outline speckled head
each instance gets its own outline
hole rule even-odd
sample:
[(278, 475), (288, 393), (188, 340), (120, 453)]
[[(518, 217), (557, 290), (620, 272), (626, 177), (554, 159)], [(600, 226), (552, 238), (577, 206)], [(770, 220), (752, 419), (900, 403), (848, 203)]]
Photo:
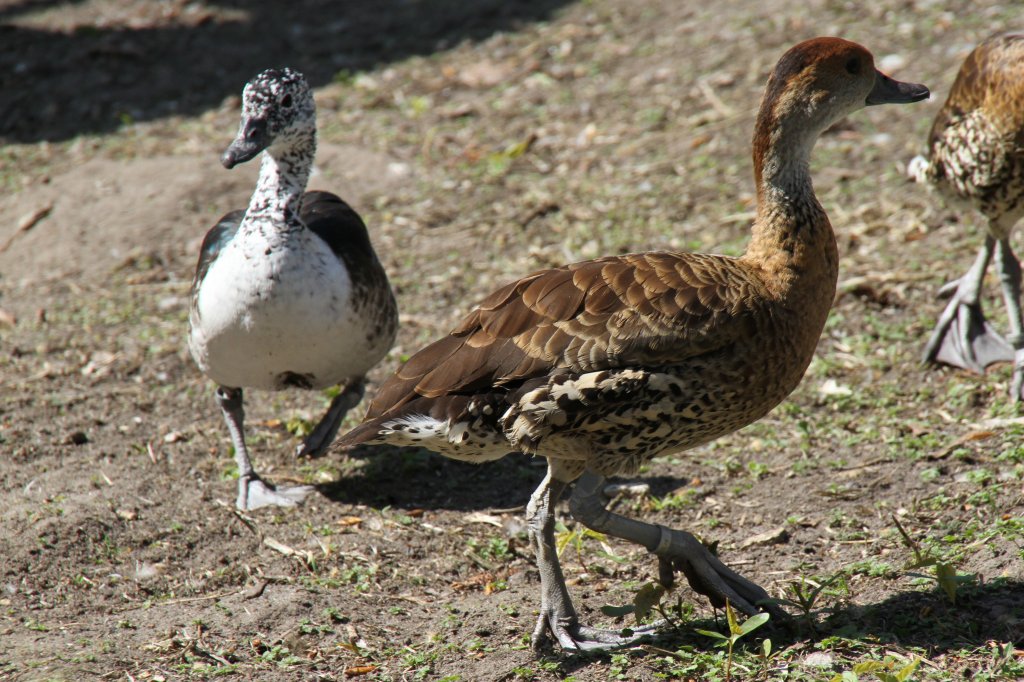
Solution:
[(289, 68), (265, 70), (248, 82), (243, 91), (242, 116), (238, 135), (221, 157), (223, 164), (227, 169), (253, 158), (262, 151), (277, 143), (286, 143), (315, 134), (315, 106), (312, 91), (302, 74)]

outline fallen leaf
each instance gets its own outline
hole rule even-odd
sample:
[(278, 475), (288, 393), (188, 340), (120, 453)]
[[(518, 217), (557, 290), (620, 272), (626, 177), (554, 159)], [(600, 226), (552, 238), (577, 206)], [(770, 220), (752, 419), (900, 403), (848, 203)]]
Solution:
[(458, 79), (461, 83), (471, 88), (487, 88), (499, 84), (510, 75), (511, 70), (507, 64), (496, 64), (487, 60), (473, 63), (463, 69), (459, 72)]
[(7, 250), (19, 235), (28, 231), (49, 215), (53, 208), (53, 204), (49, 203), (30, 212), (22, 217), (19, 221), (14, 233), (0, 246), (0, 253)]
[(355, 666), (344, 669), (344, 675), (348, 677), (352, 677), (364, 675), (375, 672), (379, 667), (375, 665), (364, 665), (360, 666)]
[(744, 549), (756, 545), (760, 545), (779, 544), (787, 541), (789, 537), (788, 532), (785, 527), (781, 526), (752, 536), (740, 543), (739, 548)]
[(465, 515), (464, 520), (468, 523), (479, 523), (492, 525), (500, 528), (503, 527), (502, 519), (498, 516), (477, 512), (475, 512)]

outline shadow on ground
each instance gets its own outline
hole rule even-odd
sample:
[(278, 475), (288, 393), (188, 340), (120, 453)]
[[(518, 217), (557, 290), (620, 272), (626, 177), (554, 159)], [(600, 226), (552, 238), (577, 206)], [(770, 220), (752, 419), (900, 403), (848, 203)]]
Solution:
[[(458, 510), (505, 509), (523, 507), (546, 473), (546, 459), (513, 453), (500, 460), (475, 464), (450, 459), (422, 448), (399, 448), (387, 446), (356, 447), (346, 456), (365, 462), (358, 470), (333, 482), (318, 486), (318, 490), (334, 502), (366, 504), (372, 506)], [(686, 484), (687, 479), (668, 476), (644, 476), (612, 479), (612, 483), (634, 481), (647, 484), (652, 495), (662, 496)]]
[(959, 589), (956, 604), (950, 603), (941, 591), (903, 591), (875, 604), (855, 605), (836, 610), (820, 628), (822, 636), (838, 635), (853, 638), (871, 637), (883, 643), (892, 643), (907, 647), (920, 647), (934, 654), (981, 646), (991, 641), (1024, 643), (1024, 582), (1007, 579), (995, 579), (984, 584)]
[[(499, 31), (513, 31), (529, 22), (546, 20), (570, 0), (354, 0), (342, 3), (328, 0), (185, 2), (104, 2), (102, 17), (87, 16), (80, 3), (45, 0), (23, 0), (0, 7), (0, 89), (5, 95), (0, 106), (0, 135), (15, 143), (60, 140), (80, 134), (110, 131), (128, 120), (141, 121), (176, 114), (191, 116), (219, 105), (227, 95), (238, 94), (249, 77), (268, 67), (291, 66), (304, 72), (314, 86), (324, 85), (342, 71), (355, 72), (414, 55), (426, 55), (470, 40), (482, 40)], [(44, 11), (67, 13), (66, 31), (35, 27), (28, 15)]]
[[(1024, 582), (1006, 579), (995, 579), (985, 584), (960, 589), (957, 604), (951, 604), (940, 590), (928, 591), (904, 590), (878, 602), (869, 604), (849, 604), (823, 609), (814, 616), (828, 615), (823, 619), (817, 618), (813, 627), (797, 616), (786, 625), (764, 627), (740, 641), (746, 646), (758, 650), (763, 637), (770, 637), (775, 652), (793, 648), (806, 651), (842, 649), (869, 641), (902, 649), (922, 649), (929, 658), (1010, 642), (1018, 646), (1024, 641)], [(680, 650), (715, 651), (717, 640), (697, 633), (696, 628), (726, 633), (729, 629), (723, 616), (717, 619), (703, 619), (682, 621), (678, 630), (667, 629), (652, 643), (658, 650)], [(587, 667), (595, 656), (556, 655), (560, 660), (561, 668), (566, 674)], [(823, 679), (830, 677), (827, 670), (821, 670)]]
[(354, 459), (364, 460), (363, 466), (353, 473), (341, 477), (338, 481), (318, 486), (318, 490), (329, 499), (337, 502), (365, 504), (376, 507), (391, 506), (405, 509), (418, 508), (468, 511), (472, 510), (524, 508), (531, 494), (543, 477), (546, 470), (545, 459), (512, 454), (498, 461), (474, 464), (449, 459), (424, 449), (384, 447), (358, 447), (347, 455)]

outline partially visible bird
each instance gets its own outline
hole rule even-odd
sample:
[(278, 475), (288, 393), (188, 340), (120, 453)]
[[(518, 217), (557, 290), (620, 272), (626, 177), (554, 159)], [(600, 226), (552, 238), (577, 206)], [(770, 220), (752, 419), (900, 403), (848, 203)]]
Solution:
[(263, 152), (258, 183), (246, 210), (227, 213), (205, 236), (192, 285), (189, 348), (200, 369), (218, 384), (216, 396), (230, 433), (239, 475), (236, 505), (243, 510), (269, 505), (292, 506), (309, 494), (311, 487), (276, 488), (264, 482), (253, 467), (244, 440), (243, 388), (275, 390), (291, 387), (318, 389), (343, 384), (323, 418), (299, 447), (298, 454), (316, 456), (326, 451), (346, 414), (364, 395), (364, 376), (391, 348), (397, 329), (397, 308), (386, 274), (373, 249), (364, 222), (342, 199), (328, 192), (305, 192), (316, 151), (315, 105), (312, 92), (302, 74), (290, 69), (270, 69), (259, 74), (245, 86), (239, 134), (222, 156), (223, 165), (229, 169)]
[(567, 591), (554, 543), (554, 505), (569, 483), (576, 481), (570, 504), (572, 516), (589, 528), (642, 545), (659, 556), (661, 580), (671, 583), (673, 570), (682, 570), (693, 588), (721, 606), (728, 599), (735, 608), (754, 614), (769, 596), (762, 588), (729, 569), (689, 533), (628, 518), (606, 509), (605, 477), (634, 471), (651, 457), (699, 446), (761, 418), (797, 387), (813, 355), (835, 293), (838, 273), (838, 247), (829, 220), (815, 197), (809, 172), (809, 155), (817, 137), (830, 125), (865, 105), (914, 102), (929, 96), (925, 86), (895, 81), (875, 70), (872, 55), (862, 46), (837, 38), (819, 38), (798, 44), (782, 56), (768, 82), (752, 142), (758, 205), (751, 243), (742, 257), (662, 252), (606, 257), (536, 272), (494, 291), (446, 337), (416, 353), (378, 392), (363, 423), (338, 440), (337, 447), (373, 442), (423, 446), (457, 459), (482, 463), (516, 451), (547, 457), (549, 471), (527, 506), (528, 529), (541, 577), (540, 615), (532, 638), (537, 646), (551, 634), (566, 649), (601, 649), (629, 644), (648, 631), (628, 633), (595, 629), (581, 623)]
[[(988, 365), (1001, 361), (1014, 362), (1011, 392), (1016, 401), (1024, 400), (1024, 323), (1021, 306), (1021, 266), (1010, 245), (1010, 235), (1015, 224), (1024, 214), (1024, 33), (1004, 33), (990, 37), (972, 51), (962, 65), (946, 101), (936, 116), (929, 136), (927, 157), (916, 157), (908, 167), (912, 177), (937, 189), (944, 197), (981, 212), (987, 220), (985, 239), (974, 263), (964, 276), (942, 287), (940, 294), (953, 294), (925, 348), (925, 362), (946, 364), (982, 373)], [(1005, 339), (990, 326), (982, 312), (980, 298), (984, 277), (994, 251), (1009, 320), (1010, 336)]]

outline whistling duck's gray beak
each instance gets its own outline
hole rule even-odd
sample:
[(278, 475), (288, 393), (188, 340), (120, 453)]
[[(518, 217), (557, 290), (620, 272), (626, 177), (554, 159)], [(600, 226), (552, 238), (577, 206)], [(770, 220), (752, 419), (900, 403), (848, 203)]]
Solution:
[(898, 81), (876, 70), (875, 85), (867, 97), (865, 103), (868, 106), (890, 103), (911, 103), (926, 99), (931, 95), (929, 90), (925, 85)]

